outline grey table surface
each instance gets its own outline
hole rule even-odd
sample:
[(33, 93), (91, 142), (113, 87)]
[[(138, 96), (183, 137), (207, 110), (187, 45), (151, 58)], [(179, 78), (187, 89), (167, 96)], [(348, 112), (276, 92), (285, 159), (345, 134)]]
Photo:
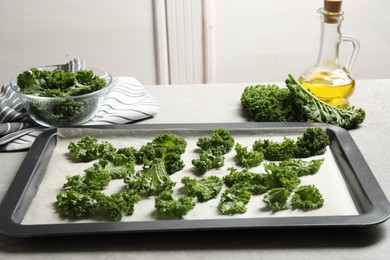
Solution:
[[(390, 220), (378, 225), (361, 228), (326, 228), (247, 230), (199, 232), (159, 233), (109, 235), (37, 238), (16, 238), (0, 235), (0, 259), (118, 259), (228, 259), (284, 259), (390, 259)], [(237, 84), (144, 86), (158, 100), (161, 112), (155, 117), (138, 123), (141, 124), (178, 123), (207, 123), (248, 122), (242, 113), (239, 100), (244, 88), (248, 83)], [(390, 106), (388, 100), (390, 96), (390, 79), (358, 80), (355, 92), (351, 99), (352, 105), (364, 108), (366, 112), (366, 120), (358, 129), (350, 130), (351, 134), (387, 197), (390, 198), (390, 165), (389, 161), (390, 143), (390, 122), (389, 118)], [(0, 177), (0, 201), (3, 197), (27, 152), (0, 153), (1, 172)]]

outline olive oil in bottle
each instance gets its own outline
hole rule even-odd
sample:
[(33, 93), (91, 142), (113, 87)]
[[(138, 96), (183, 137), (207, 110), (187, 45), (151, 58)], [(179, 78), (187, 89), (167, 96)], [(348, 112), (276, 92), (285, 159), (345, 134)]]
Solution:
[(323, 101), (333, 106), (347, 108), (349, 107), (349, 103), (348, 98), (353, 94), (355, 87), (355, 81), (350, 75), (346, 69), (341, 67), (336, 71), (329, 71), (318, 69), (309, 74), (305, 74), (300, 77), (299, 80), (302, 85), (317, 97)]
[[(349, 97), (353, 94), (355, 87), (355, 81), (350, 72), (352, 66), (355, 60), (359, 50), (359, 42), (352, 36), (341, 35), (340, 30), (341, 23), (343, 19), (343, 11), (341, 11), (341, 6), (342, 0), (324, 0), (324, 8), (320, 8), (318, 11), (321, 16), (321, 33), (320, 50), (317, 64), (311, 67), (302, 74), (299, 78), (300, 83), (317, 97), (327, 103), (334, 106), (346, 108), (349, 107)], [(346, 66), (340, 65), (338, 60), (339, 52), (339, 47), (342, 42), (350, 42), (353, 46), (353, 50)]]

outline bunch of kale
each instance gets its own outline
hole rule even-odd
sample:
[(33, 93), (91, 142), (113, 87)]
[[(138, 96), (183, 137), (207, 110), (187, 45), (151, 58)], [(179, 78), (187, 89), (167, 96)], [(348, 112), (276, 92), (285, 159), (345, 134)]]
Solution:
[(322, 101), (316, 97), (309, 91), (302, 86), (293, 76), (289, 75), (286, 84), (287, 88), (281, 88), (276, 85), (263, 85), (247, 86), (241, 96), (241, 103), (243, 108), (253, 120), (261, 122), (304, 122), (311, 121), (336, 125), (346, 129), (350, 129), (355, 128), (365, 120), (365, 111), (360, 108), (351, 107), (347, 109), (332, 106)]

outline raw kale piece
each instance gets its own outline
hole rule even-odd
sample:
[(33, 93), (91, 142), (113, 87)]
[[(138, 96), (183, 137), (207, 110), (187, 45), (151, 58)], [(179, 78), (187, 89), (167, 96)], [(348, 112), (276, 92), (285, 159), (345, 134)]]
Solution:
[(202, 137), (198, 138), (196, 145), (203, 150), (211, 150), (211, 152), (215, 155), (223, 155), (227, 153), (233, 148), (234, 144), (234, 139), (230, 132), (225, 129), (215, 129), (211, 134), (211, 137)]
[(224, 182), (228, 187), (238, 186), (236, 187), (244, 187), (245, 189), (253, 194), (261, 194), (265, 192), (269, 189), (268, 178), (267, 174), (263, 174), (251, 172), (246, 169), (239, 171), (234, 168), (229, 168), (230, 173), (222, 178)]
[(241, 96), (241, 103), (243, 108), (253, 120), (260, 122), (304, 122), (308, 120), (304, 113), (294, 103), (293, 97), (287, 88), (280, 88), (276, 85), (257, 85), (253, 86), (247, 86)]
[(176, 201), (172, 196), (173, 190), (165, 190), (158, 195), (155, 199), (155, 208), (158, 214), (165, 217), (172, 218), (181, 218), (194, 208), (196, 201), (197, 203), (197, 198), (192, 196), (180, 196)]
[(248, 151), (248, 147), (243, 147), (241, 144), (237, 143), (235, 147), (236, 155), (234, 159), (239, 165), (248, 168), (258, 166), (264, 159), (264, 155), (262, 152), (258, 151)]
[(89, 215), (90, 211), (98, 206), (98, 201), (94, 197), (87, 193), (82, 193), (75, 190), (69, 190), (64, 192), (60, 192), (57, 196), (57, 201), (56, 205), (58, 210), (62, 216), (73, 219), (76, 218), (85, 217)]
[(291, 160), (282, 161), (278, 163), (270, 162), (271, 163), (266, 163), (264, 164), (264, 168), (269, 171), (274, 171), (276, 167), (277, 168), (280, 167), (285, 168), (290, 171), (296, 172), (299, 178), (300, 177), (315, 174), (320, 168), (324, 160), (325, 159), (322, 159), (306, 161), (299, 159), (289, 159)]
[(68, 176), (66, 177), (67, 181), (63, 186), (64, 189), (69, 190), (74, 190), (80, 192), (87, 192), (91, 190), (102, 190), (107, 187), (112, 178), (108, 171), (94, 165), (91, 167), (84, 170), (85, 176), (78, 175)]
[(188, 196), (195, 197), (197, 197), (198, 201), (203, 202), (211, 199), (216, 197), (218, 195), (222, 188), (223, 184), (223, 182), (219, 177), (215, 176), (208, 176), (210, 177), (199, 179), (193, 179), (189, 177), (185, 177), (181, 179), (181, 181), (185, 186), (186, 187)]
[(220, 167), (224, 166), (225, 157), (223, 155), (219, 154), (213, 154), (212, 149), (207, 149), (209, 150), (203, 150), (199, 158), (195, 159), (192, 160), (192, 165), (202, 174), (203, 174), (209, 170), (216, 168), (220, 168)]
[(116, 151), (112, 144), (107, 142), (108, 141), (103, 141), (99, 144), (97, 138), (89, 136), (83, 136), (77, 143), (71, 142), (69, 143), (68, 148), (70, 154), (75, 160), (83, 162), (87, 162), (98, 159), (107, 153), (111, 153)]
[(142, 181), (140, 189), (144, 192), (149, 196), (154, 195), (159, 195), (162, 191), (171, 189), (176, 183), (172, 182), (167, 172), (163, 161), (159, 159), (155, 159), (151, 164), (150, 168), (146, 169), (142, 177)]
[(112, 179), (119, 179), (123, 178), (127, 175), (132, 174), (135, 170), (135, 161), (133, 157), (127, 157), (126, 155), (117, 153), (109, 153), (104, 155), (103, 156), (103, 157), (99, 159), (99, 160), (94, 166), (98, 168), (101, 168), (107, 171), (110, 175)]
[(134, 205), (142, 198), (133, 190), (124, 190), (117, 193), (113, 194), (109, 196), (102, 193), (95, 193), (93, 194), (96, 199), (98, 203), (98, 206), (101, 211), (103, 216), (107, 216), (108, 219), (115, 221), (121, 220), (123, 216), (128, 216), (133, 214), (134, 210)]
[(156, 159), (161, 159), (164, 163), (167, 173), (170, 175), (178, 171), (182, 170), (185, 166), (181, 156), (185, 151), (187, 145), (187, 141), (182, 137), (174, 134), (168, 133), (164, 133), (158, 135), (150, 142), (140, 148), (136, 155), (136, 162), (139, 164), (143, 164), (147, 168)]
[(297, 172), (293, 171), (291, 171), (287, 168), (281, 167), (276, 167), (272, 168), (265, 168), (266, 172), (267, 172), (268, 182), (271, 188), (272, 187), (276, 188), (278, 187), (282, 187), (287, 189), (291, 191), (301, 183), (301, 181), (298, 176)]
[(289, 159), (293, 158), (295, 154), (296, 154), (298, 149), (295, 141), (289, 138), (285, 137), (284, 136), (284, 140), (281, 142), (275, 142), (268, 139), (260, 140), (255, 141), (252, 147), (254, 151), (257, 151), (263, 153), (264, 157), (266, 160), (275, 161), (280, 161)]
[(308, 90), (299, 83), (292, 75), (288, 75), (288, 77), (285, 81), (287, 88), (281, 88), (276, 85), (265, 85), (247, 86), (241, 96), (241, 104), (243, 108), (253, 120), (260, 122), (306, 122), (311, 121), (335, 125), (347, 129), (351, 129), (355, 128), (365, 120), (365, 111), (361, 108), (351, 107), (347, 109), (332, 106), (322, 101), (316, 97)]
[(54, 71), (41, 70), (36, 68), (31, 68), (31, 69), (23, 72), (18, 75), (17, 80), (18, 88), (19, 86), (21, 92), (25, 94), (44, 97), (67, 97), (81, 95), (94, 92), (106, 86), (106, 80), (95, 75), (92, 70), (80, 70), (76, 72), (56, 70)]
[(317, 209), (323, 206), (324, 202), (322, 195), (318, 189), (318, 188), (313, 185), (302, 185), (295, 189), (291, 201), (291, 205), (293, 208), (305, 210), (310, 210)]
[(320, 128), (309, 128), (303, 133), (302, 137), (298, 137), (296, 144), (297, 145), (297, 149), (296, 153), (293, 157), (300, 158), (304, 158), (312, 156), (321, 155), (326, 152), (326, 148), (330, 143), (329, 138), (325, 131)]
[(254, 151), (258, 151), (264, 154), (265, 159), (272, 161), (279, 161), (288, 160), (292, 158), (304, 158), (317, 155), (321, 155), (326, 152), (326, 148), (330, 143), (329, 137), (322, 128), (313, 127), (306, 129), (302, 136), (298, 137), (296, 141), (290, 138), (284, 137), (283, 142), (278, 142), (272, 141), (268, 139), (260, 140), (255, 141), (252, 147)]
[(346, 109), (335, 107), (328, 104), (316, 97), (308, 90), (299, 83), (292, 75), (288, 75), (288, 77), (285, 82), (288, 88), (292, 94), (294, 100), (294, 104), (299, 107), (300, 110), (304, 112), (308, 119), (317, 122), (326, 123), (339, 126), (346, 129), (350, 129), (355, 128), (364, 121), (365, 117), (365, 111), (361, 108), (349, 107), (351, 108)]
[(199, 158), (192, 160), (192, 164), (196, 167), (201, 174), (203, 174), (207, 171), (214, 168), (219, 168), (224, 166), (225, 157), (223, 155), (227, 153), (231, 150), (234, 145), (234, 139), (230, 132), (224, 129), (220, 128), (215, 130), (211, 132), (211, 137), (199, 137), (196, 145), (202, 150)]
[(287, 201), (291, 193), (288, 189), (281, 187), (277, 188), (274, 188), (270, 190), (264, 195), (263, 200), (267, 205), (268, 207), (274, 211), (284, 210), (288, 208), (289, 206), (288, 202)]
[(222, 194), (218, 207), (220, 214), (225, 215), (243, 214), (247, 211), (246, 205), (249, 201), (251, 197), (251, 192), (249, 191), (244, 187), (242, 187), (238, 185), (235, 185), (230, 188), (226, 189)]

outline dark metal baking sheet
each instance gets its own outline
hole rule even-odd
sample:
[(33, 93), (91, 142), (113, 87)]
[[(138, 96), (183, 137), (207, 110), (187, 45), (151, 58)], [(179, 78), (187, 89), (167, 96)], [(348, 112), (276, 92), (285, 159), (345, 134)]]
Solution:
[(217, 128), (224, 128), (229, 130), (244, 129), (263, 129), (269, 131), (273, 129), (283, 130), (294, 129), (300, 129), (310, 127), (321, 127), (325, 129), (331, 140), (330, 148), (347, 184), (348, 188), (359, 214), (355, 215), (314, 216), (300, 217), (246, 218), (183, 220), (167, 220), (123, 222), (68, 223), (27, 225), (21, 223), (39, 188), (41, 182), (44, 176), (52, 154), (57, 142), (56, 129), (49, 130), (38, 137), (29, 151), (7, 192), (0, 206), (0, 231), (5, 234), (11, 236), (25, 237), (38, 236), (96, 234), (143, 232), (204, 230), (233, 229), (279, 228), (322, 227), (358, 227), (374, 225), (386, 221), (390, 216), (390, 205), (364, 158), (347, 130), (330, 125), (299, 123), (227, 123), (225, 124), (141, 124), (110, 126), (100, 126), (96, 128), (167, 130), (189, 129), (198, 130), (213, 130)]

